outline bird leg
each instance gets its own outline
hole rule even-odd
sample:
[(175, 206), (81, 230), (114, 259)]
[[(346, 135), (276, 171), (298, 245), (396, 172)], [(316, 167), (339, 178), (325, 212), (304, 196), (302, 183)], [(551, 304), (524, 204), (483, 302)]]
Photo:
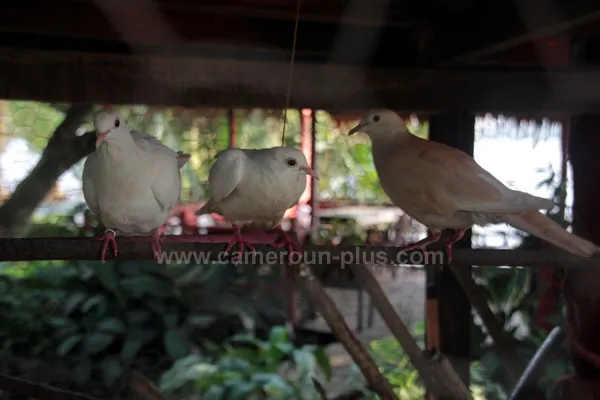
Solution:
[(99, 238), (95, 239), (103, 241), (103, 244), (101, 252), (101, 260), (104, 264), (105, 260), (105, 256), (108, 249), (109, 244), (112, 245), (114, 257), (117, 258), (118, 252), (117, 244), (115, 238), (117, 234), (117, 231), (112, 229), (106, 229), (103, 238)]
[(164, 228), (163, 230), (162, 228), (163, 227), (152, 230), (151, 236), (152, 240), (152, 248), (154, 256), (154, 257), (158, 262), (162, 253), (162, 243), (164, 240)]
[(401, 248), (401, 251), (406, 252), (413, 250), (419, 250), (423, 253), (424, 257), (424, 261), (427, 265), (428, 261), (427, 246), (438, 241), (441, 236), (441, 231), (433, 233), (425, 238), (416, 242), (412, 244), (407, 245)]
[(452, 246), (457, 242), (462, 239), (466, 231), (467, 230), (461, 229), (456, 229), (452, 236), (447, 240), (445, 242), (445, 247), (447, 255), (447, 263), (451, 265), (452, 259)]
[(234, 238), (228, 242), (228, 246), (225, 250), (225, 254), (228, 254), (232, 247), (236, 244), (238, 245), (238, 261), (241, 260), (242, 255), (245, 247), (249, 247), (254, 254), (256, 251), (254, 247), (249, 241), (243, 239), (240, 229), (239, 225), (233, 223), (232, 225), (234, 232)]
[(293, 239), (282, 229), (279, 223), (275, 228), (279, 235), (279, 239), (281, 239), (281, 243), (277, 243), (277, 239), (272, 245), (273, 247), (280, 248), (287, 246), (288, 254), (288, 258), (289, 256), (291, 260), (291, 254), (295, 251), (301, 254), (303, 251), (301, 246)]

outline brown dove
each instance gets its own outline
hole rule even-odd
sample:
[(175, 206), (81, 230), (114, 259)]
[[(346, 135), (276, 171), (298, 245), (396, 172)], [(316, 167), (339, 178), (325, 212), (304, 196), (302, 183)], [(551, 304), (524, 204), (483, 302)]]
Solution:
[(416, 249), (424, 250), (426, 246), (439, 240), (443, 229), (454, 229), (454, 235), (445, 242), (449, 263), (452, 258), (451, 249), (453, 244), (462, 238), (466, 230), (473, 225), (485, 226), (490, 224), (505, 223), (545, 240), (571, 253), (588, 258), (600, 250), (596, 245), (570, 233), (538, 210), (554, 207), (553, 201), (508, 188), (464, 152), (437, 142), (422, 139), (410, 133), (401, 117), (389, 110), (377, 109), (366, 112), (358, 125), (350, 130), (348, 135), (358, 132), (366, 133), (371, 138), (373, 159), (382, 187), (393, 203), (419, 222), (428, 227), (432, 233), (427, 238), (405, 247), (405, 251)]

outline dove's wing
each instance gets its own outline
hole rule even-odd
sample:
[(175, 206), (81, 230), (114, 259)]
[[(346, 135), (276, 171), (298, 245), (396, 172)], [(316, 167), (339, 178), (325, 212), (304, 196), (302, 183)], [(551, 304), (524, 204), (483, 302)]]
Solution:
[(469, 156), (465, 153), (456, 149), (436, 142), (432, 142), (412, 136), (409, 146), (404, 145), (402, 150), (394, 155), (395, 160), (400, 160), (405, 173), (409, 176), (406, 189), (406, 195), (415, 196), (415, 199), (433, 207), (438, 213), (449, 214), (458, 211), (483, 212), (519, 212), (545, 209), (553, 207), (553, 201), (510, 189), (488, 172), (481, 167)]
[(95, 215), (99, 215), (100, 212), (97, 195), (95, 188), (95, 184), (94, 175), (96, 166), (94, 165), (98, 162), (96, 153), (91, 153), (87, 158), (84, 164), (84, 167), (82, 175), (82, 189), (84, 196), (85, 201), (89, 208)]
[(209, 188), (211, 195), (211, 199), (213, 203), (218, 204), (228, 197), (234, 191), (241, 181), (243, 177), (245, 164), (247, 160), (246, 154), (241, 149), (228, 149), (220, 152), (216, 155), (216, 160), (209, 172)]
[(159, 140), (153, 136), (142, 132), (132, 131), (131, 134), (139, 150), (148, 154), (150, 162), (140, 166), (141, 170), (140, 173), (150, 178), (152, 192), (157, 202), (161, 209), (171, 209), (175, 207), (180, 198), (181, 192), (181, 179), (179, 169), (178, 153), (166, 146)]

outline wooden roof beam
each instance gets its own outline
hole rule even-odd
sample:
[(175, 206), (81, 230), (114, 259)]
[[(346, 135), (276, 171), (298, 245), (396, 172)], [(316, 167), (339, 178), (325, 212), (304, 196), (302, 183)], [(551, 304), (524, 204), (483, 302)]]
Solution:
[(584, 14), (568, 20), (562, 21), (552, 25), (540, 28), (524, 34), (516, 36), (506, 40), (492, 44), (483, 48), (460, 55), (439, 64), (440, 67), (447, 67), (465, 64), (472, 60), (479, 59), (534, 41), (556, 35), (563, 34), (577, 28), (600, 20), (600, 9)]
[[(288, 62), (272, 62), (176, 57), (108, 55), (24, 50), (2, 48), (0, 52), (0, 98), (68, 102), (90, 102), (124, 104), (175, 105), (191, 107), (282, 108), (285, 100), (289, 68)], [(289, 107), (334, 110), (358, 110), (373, 107), (384, 107), (415, 112), (459, 111), (544, 114), (563, 113), (600, 112), (600, 71), (578, 71), (574, 72), (413, 69), (374, 69), (305, 63), (296, 63), (294, 70), (294, 80)]]

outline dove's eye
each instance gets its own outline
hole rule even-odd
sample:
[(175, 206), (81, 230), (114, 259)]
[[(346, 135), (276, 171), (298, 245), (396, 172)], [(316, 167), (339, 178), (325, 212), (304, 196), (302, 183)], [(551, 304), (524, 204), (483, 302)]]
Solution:
[(377, 123), (378, 122), (380, 121), (380, 116), (378, 115), (374, 115), (372, 119), (373, 119), (373, 121)]
[(118, 119), (116, 119), (114, 123), (115, 128), (118, 128), (120, 125), (120, 120)]
[(286, 161), (287, 165), (292, 167), (296, 165), (297, 163), (295, 159), (289, 159)]

